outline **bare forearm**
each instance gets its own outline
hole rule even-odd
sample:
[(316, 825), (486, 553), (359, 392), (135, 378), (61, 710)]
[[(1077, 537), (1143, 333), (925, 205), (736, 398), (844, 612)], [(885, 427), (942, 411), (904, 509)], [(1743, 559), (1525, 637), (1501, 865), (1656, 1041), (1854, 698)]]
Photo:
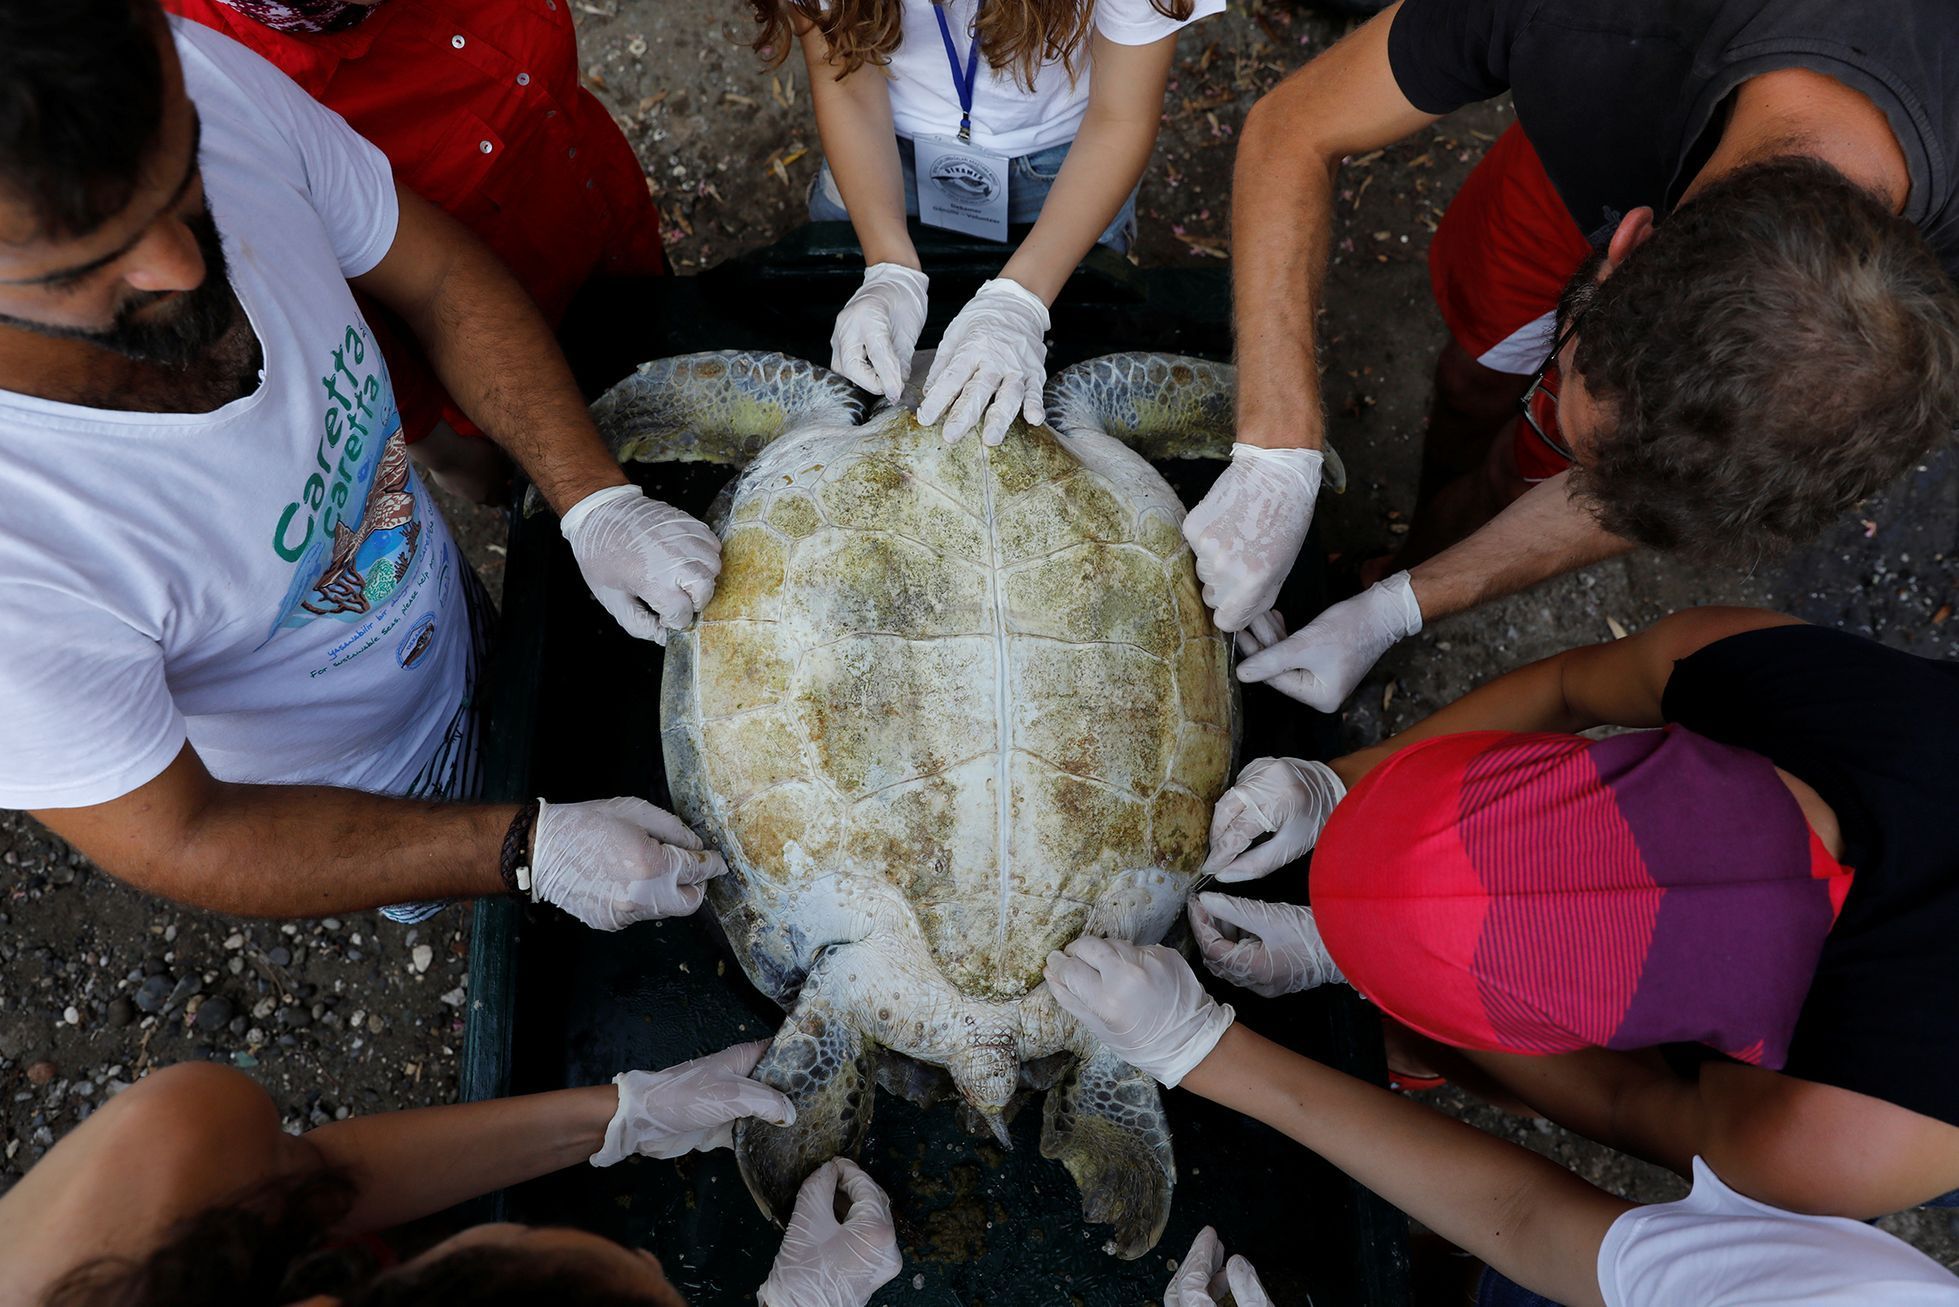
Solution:
[(916, 269), (922, 266), (907, 227), (903, 174), (887, 90), (877, 69), (866, 65), (839, 82), (819, 35), (805, 37), (805, 52), (818, 128), (827, 161), (868, 264), (895, 263)]
[(1595, 1268), (1598, 1249), (1611, 1222), (1631, 1205), (1598, 1190), (1545, 1158), (1283, 1049), (1241, 1026), (1232, 1026), (1207, 1059), (1186, 1077), (1182, 1087), (1270, 1125), (1322, 1157), (1443, 1237), (1482, 1258), (1501, 1273), (1561, 1303), (1601, 1303)]
[(1142, 177), (1155, 143), (1158, 105), (1147, 114), (1118, 114), (1092, 105), (1033, 229), (1004, 267), (1002, 273), (1051, 304), (1082, 259), (1095, 245)]
[[(398, 902), (479, 896), (501, 891), (500, 844), (516, 810), (511, 806), (433, 803), (391, 798), (338, 788), (219, 784), (169, 839), (150, 837), (138, 819), (124, 832), (102, 826), (69, 835), (115, 875), (142, 890), (215, 911), (242, 916), (303, 917), (362, 910)], [(58, 832), (69, 833), (61, 812), (40, 814)]]
[(351, 1232), (382, 1229), (424, 1216), (468, 1199), (585, 1161), (599, 1149), (618, 1101), (616, 1088), (603, 1085), (497, 1100), (385, 1113), (323, 1125), (304, 1136), (326, 1165), (349, 1174), (358, 1188), (356, 1204), (343, 1223)]
[(1316, 321), (1331, 244), (1334, 175), (1339, 161), (1314, 152), (1303, 155), (1297, 143), (1286, 139), (1286, 120), (1278, 110), (1261, 102), (1247, 120), (1236, 160), (1233, 188), (1233, 271), (1238, 389), (1238, 439), (1262, 446), (1320, 448), (1324, 441), (1322, 401), (1316, 349)]
[(531, 298), (489, 250), (472, 239), (458, 250), (436, 296), (408, 319), (440, 380), (461, 409), (516, 462), (560, 515), (591, 493), (627, 480), (600, 437), (553, 334)]
[(1569, 472), (1536, 485), (1472, 535), (1411, 570), (1411, 582), (1425, 622), (1466, 610), (1492, 599), (1515, 593), (1545, 580), (1630, 551), (1631, 543), (1606, 531), (1568, 492)]

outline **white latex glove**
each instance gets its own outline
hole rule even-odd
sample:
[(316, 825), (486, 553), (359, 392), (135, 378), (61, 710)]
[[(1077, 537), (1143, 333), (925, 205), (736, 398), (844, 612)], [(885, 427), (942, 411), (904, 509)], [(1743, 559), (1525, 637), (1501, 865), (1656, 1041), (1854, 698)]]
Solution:
[(692, 914), (704, 897), (704, 882), (727, 871), (720, 853), (704, 849), (701, 841), (679, 818), (641, 799), (622, 797), (574, 804), (541, 803), (534, 834), (531, 874), (532, 898), (558, 906), (588, 926), (610, 931), (641, 920)]
[(1115, 1054), (1168, 1087), (1174, 1087), (1209, 1054), (1234, 1019), (1234, 1009), (1211, 998), (1181, 956), (1163, 945), (1146, 946), (1085, 935), (1047, 958), (1045, 975), (1056, 1001)]
[(865, 390), (881, 394), (895, 404), (904, 392), (917, 342), (927, 316), (928, 277), (921, 271), (887, 261), (867, 267), (863, 282), (840, 313), (833, 327), (831, 368)]
[(766, 1039), (742, 1044), (656, 1072), (632, 1071), (616, 1074), (613, 1082), (618, 1088), (618, 1106), (605, 1134), (603, 1147), (589, 1159), (591, 1166), (606, 1167), (633, 1155), (670, 1159), (691, 1152), (731, 1147), (734, 1121), (753, 1116), (783, 1127), (795, 1120), (795, 1107), (784, 1094), (749, 1077), (770, 1042)]
[(1234, 642), (1241, 657), (1248, 657), (1284, 639), (1287, 633), (1283, 615), (1276, 609), (1272, 609), (1256, 617), (1244, 628), (1234, 635)]
[(1404, 570), (1331, 607), (1299, 631), (1239, 662), (1236, 676), (1244, 682), (1266, 682), (1284, 694), (1323, 712), (1335, 712), (1375, 663), (1395, 643), (1422, 630), (1422, 615), (1412, 590), (1409, 573)]
[(918, 413), (919, 423), (931, 426), (944, 415), (943, 439), (951, 444), (979, 425), (986, 445), (1000, 445), (1017, 414), (1032, 426), (1044, 422), (1045, 334), (1051, 324), (1048, 309), (1039, 297), (1010, 279), (998, 278), (985, 282), (947, 328), (930, 369)]
[(1206, 968), (1219, 977), (1268, 999), (1346, 980), (1323, 945), (1311, 908), (1293, 904), (1264, 902), (1207, 891), (1194, 896), (1187, 905), (1187, 915)]
[[(1259, 879), (1287, 865), (1313, 848), (1330, 814), (1347, 790), (1337, 775), (1322, 761), (1268, 757), (1256, 759), (1241, 770), (1235, 783), (1215, 804), (1210, 829), (1210, 850), (1202, 869), (1226, 884)], [(1272, 838), (1252, 848), (1252, 840), (1270, 832)]]
[[(775, 1264), (756, 1296), (761, 1307), (865, 1307), (875, 1292), (903, 1268), (888, 1196), (859, 1166), (840, 1156), (814, 1171), (802, 1184)], [(841, 1185), (849, 1199), (848, 1213), (840, 1223), (835, 1214), (836, 1189)]]
[(1192, 550), (1205, 604), (1213, 609), (1214, 622), (1222, 631), (1238, 631), (1272, 608), (1309, 530), (1322, 477), (1323, 453), (1314, 449), (1269, 449), (1241, 442), (1233, 444), (1230, 464), (1184, 521), (1183, 535)]
[(1241, 1255), (1232, 1255), (1227, 1262), (1220, 1239), (1214, 1228), (1206, 1225), (1199, 1233), (1166, 1290), (1163, 1307), (1213, 1307), (1228, 1294), (1238, 1307), (1272, 1307), (1272, 1302), (1250, 1262)]
[(674, 507), (652, 499), (636, 486), (622, 485), (597, 491), (577, 503), (561, 519), (561, 530), (570, 543), (582, 575), (596, 598), (630, 635), (664, 645), (669, 632), (686, 627), (712, 597), (720, 565), (720, 541), (705, 524)]

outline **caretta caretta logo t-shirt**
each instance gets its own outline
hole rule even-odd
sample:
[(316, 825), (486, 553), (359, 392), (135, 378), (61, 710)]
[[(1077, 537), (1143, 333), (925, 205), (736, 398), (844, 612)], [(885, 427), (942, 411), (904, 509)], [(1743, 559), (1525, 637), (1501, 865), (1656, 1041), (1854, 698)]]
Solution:
[(434, 613), (420, 610), (423, 592), (439, 578), (439, 566), (431, 551), (422, 549), (425, 526), (434, 510), (408, 456), (392, 387), (368, 326), (362, 322), (347, 325), (319, 378), (321, 412), (313, 458), (293, 497), (279, 509), (270, 541), (276, 556), (293, 564), (292, 578), (274, 629), (295, 628), (323, 618), (350, 627), (345, 637), (324, 649), (322, 662), (308, 673), (317, 678), (385, 644), (403, 669), (421, 665), (447, 631)]
[(394, 244), (399, 209), (388, 160), (264, 60), (207, 28), (171, 21), (186, 86), (203, 122), (200, 168), (235, 290), (262, 348), (265, 368), (256, 391), (208, 414), (88, 409), (0, 391), (0, 610), (8, 614), (0, 661), (0, 807), (78, 807), (119, 797), (156, 776), (188, 743), (222, 781), (334, 785), (388, 794), (430, 789), (429, 768), (455, 755), (454, 729), (468, 697), (472, 647), (462, 559), (408, 453), (387, 368), (348, 282), (377, 267)]

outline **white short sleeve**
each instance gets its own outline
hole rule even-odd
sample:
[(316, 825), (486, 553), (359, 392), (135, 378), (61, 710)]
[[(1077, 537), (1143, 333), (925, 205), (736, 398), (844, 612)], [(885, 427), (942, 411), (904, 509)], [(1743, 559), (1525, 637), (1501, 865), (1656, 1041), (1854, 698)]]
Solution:
[(0, 644), (0, 722), (4, 722), (5, 747), (0, 749), (0, 807), (19, 809), (82, 807), (121, 797), (158, 776), (178, 754), (186, 741), (186, 725), (166, 684), (163, 654), (158, 644), (107, 613), (70, 596), (29, 585), (0, 588), (0, 604), (9, 615), (7, 640)]
[(1224, 11), (1226, 0), (1194, 0), (1191, 18), (1180, 21), (1166, 16), (1149, 0), (1099, 0), (1095, 7), (1094, 24), (1099, 33), (1115, 43), (1125, 45), (1145, 45), (1176, 33), (1192, 23)]
[(340, 115), (318, 103), (273, 64), (228, 37), (186, 20), (172, 20), (182, 57), (204, 59), (216, 76), (203, 84), (216, 94), (233, 90), (276, 125), (278, 142), (295, 153), (305, 187), (330, 237), (343, 277), (354, 278), (372, 270), (392, 247), (400, 215), (391, 165), (380, 150), (353, 130)]
[(1848, 1219), (1799, 1215), (1765, 1205), (1730, 1190), (1699, 1158), (1694, 1158), (1694, 1189), (1679, 1202), (1633, 1208), (1612, 1223), (1597, 1258), (1600, 1289), (1609, 1307), (1787, 1307), (1959, 1307), (1959, 1280), (1930, 1258), (1881, 1230)]

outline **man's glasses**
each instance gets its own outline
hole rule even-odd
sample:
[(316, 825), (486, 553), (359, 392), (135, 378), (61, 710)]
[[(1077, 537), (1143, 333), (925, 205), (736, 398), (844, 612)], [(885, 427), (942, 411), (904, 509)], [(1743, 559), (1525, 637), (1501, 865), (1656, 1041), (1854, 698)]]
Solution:
[(1560, 370), (1558, 361), (1563, 350), (1573, 337), (1583, 315), (1582, 311), (1574, 314), (1555, 339), (1547, 358), (1534, 375), (1520, 400), (1522, 418), (1541, 442), (1566, 461), (1576, 463), (1575, 453), (1562, 437), (1558, 421)]

